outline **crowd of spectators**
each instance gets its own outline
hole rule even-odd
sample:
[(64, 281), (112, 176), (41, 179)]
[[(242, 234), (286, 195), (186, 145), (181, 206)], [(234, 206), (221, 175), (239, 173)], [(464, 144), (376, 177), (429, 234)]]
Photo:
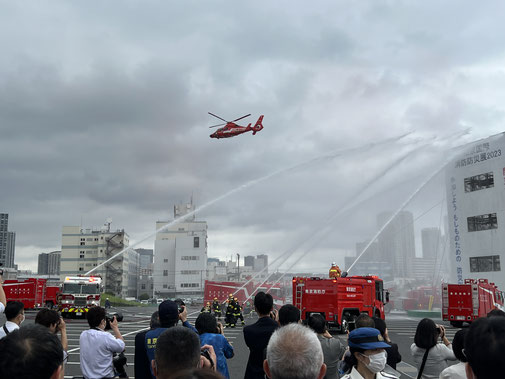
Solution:
[[(250, 350), (244, 378), (296, 379), (391, 379), (401, 377), (395, 368), (401, 360), (397, 344), (391, 341), (385, 321), (362, 314), (355, 321), (353, 330), (348, 333), (347, 346), (330, 334), (325, 318), (319, 314), (309, 315), (306, 325), (302, 325), (300, 310), (292, 305), (285, 305), (275, 312), (271, 295), (261, 292), (255, 295), (254, 306), (259, 320), (243, 329), (245, 343)], [(234, 356), (234, 349), (223, 333), (223, 327), (211, 313), (200, 313), (193, 327), (187, 320), (187, 308), (173, 301), (165, 300), (152, 315), (149, 330), (138, 333), (135, 338), (134, 371), (137, 379), (197, 379), (230, 378), (227, 361)], [(411, 348), (412, 357), (418, 370), (418, 378), (467, 379), (501, 378), (505, 369), (505, 312), (494, 309), (486, 318), (481, 318), (456, 333), (452, 342), (448, 340), (444, 327), (427, 318), (419, 321)], [(65, 322), (55, 310), (43, 309), (37, 313), (34, 324), (21, 326), (25, 318), (23, 304), (15, 301), (6, 303), (4, 290), (0, 284), (0, 308), (5, 314), (7, 320), (0, 330), (0, 378), (62, 379), (68, 354), (68, 341)], [(86, 314), (89, 328), (81, 333), (79, 340), (81, 370), (85, 379), (127, 377), (117, 366), (118, 357), (124, 357), (125, 344), (115, 317), (109, 319), (104, 308), (95, 306)]]

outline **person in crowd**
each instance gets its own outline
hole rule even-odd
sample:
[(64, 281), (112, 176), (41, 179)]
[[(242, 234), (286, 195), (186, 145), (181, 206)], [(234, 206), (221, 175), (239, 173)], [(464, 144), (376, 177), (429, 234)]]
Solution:
[(300, 311), (298, 308), (291, 304), (285, 304), (279, 309), (278, 316), (279, 325), (284, 326), (290, 323), (297, 323), (301, 322)]
[(363, 327), (375, 328), (375, 323), (372, 317), (365, 313), (362, 313), (356, 318), (355, 323), (355, 329), (357, 329)]
[(488, 318), (482, 318), (478, 319), (471, 324), (465, 337), (464, 348), (464, 354), (467, 360), (466, 369), (467, 379), (488, 379), (503, 378), (505, 375), (505, 317), (490, 317)]
[(215, 316), (209, 313), (201, 313), (195, 321), (195, 326), (200, 336), (200, 345), (212, 345), (217, 358), (217, 371), (226, 378), (229, 379), (230, 377), (226, 360), (232, 358), (234, 355), (234, 350), (224, 335), (222, 325), (217, 323)]
[(265, 372), (268, 378), (273, 379), (320, 379), (324, 377), (326, 372), (326, 366), (323, 360), (323, 352), (318, 339), (312, 330), (300, 324), (291, 323), (276, 330), (272, 335), (268, 344), (266, 358), (263, 363)]
[(391, 347), (385, 348), (387, 355), (387, 364), (391, 367), (396, 370), (397, 363), (401, 362), (401, 354), (399, 353), (398, 346), (396, 343), (391, 342), (388, 333), (386, 322), (380, 318), (376, 317), (373, 317), (375, 328), (379, 330), (384, 340)]
[(494, 309), (489, 312), (488, 311), (487, 317), (505, 317), (505, 312), (499, 309)]
[(351, 355), (350, 362), (352, 369), (350, 373), (343, 376), (342, 379), (370, 379), (397, 378), (397, 376), (383, 372), (386, 366), (387, 359), (385, 349), (390, 346), (385, 342), (379, 331), (375, 328), (365, 327), (361, 327), (350, 332), (348, 338), (348, 344)]
[(221, 305), (217, 297), (214, 297), (212, 305), (212, 309), (214, 313), (214, 315), (219, 321), (221, 318)]
[(459, 361), (459, 363), (450, 366), (443, 370), (440, 375), (439, 379), (467, 379), (465, 368), (467, 360), (463, 352), (466, 333), (468, 332), (468, 329), (460, 329), (454, 336), (452, 343), (452, 347), (454, 354)]
[(80, 362), (82, 373), (85, 378), (111, 378), (115, 376), (113, 361), (113, 354), (122, 352), (125, 348), (125, 343), (118, 327), (118, 322), (115, 315), (110, 323), (110, 326), (114, 335), (111, 334), (105, 330), (106, 324), (106, 310), (98, 305), (89, 309), (87, 315), (87, 319), (90, 329), (86, 330), (81, 333), (79, 341), (80, 351)]
[(105, 309), (109, 309), (111, 308), (111, 304), (109, 298), (106, 298), (105, 303)]
[[(372, 317), (365, 313), (361, 313), (355, 320), (354, 323), (354, 329), (363, 328), (361, 327), (375, 328), (375, 323)], [(351, 354), (349, 350), (347, 350), (344, 355), (343, 361), (339, 366), (339, 374), (346, 374), (350, 372), (352, 368), (352, 364), (354, 363), (354, 359), (352, 359)]]
[(35, 319), (35, 323), (42, 325), (48, 328), (52, 334), (56, 334), (60, 333), (61, 337), (61, 343), (63, 347), (64, 353), (64, 359), (65, 361), (68, 355), (67, 353), (68, 347), (68, 340), (66, 330), (66, 324), (63, 319), (58, 313), (57, 311), (46, 308), (42, 308), (37, 314)]
[(25, 319), (24, 308), (24, 303), (17, 301), (9, 301), (6, 306), (4, 311), (6, 319), (5, 323), (0, 329), (0, 339), (12, 332), (20, 327), (21, 323), (23, 323)]
[(324, 358), (324, 362), (327, 368), (325, 378), (330, 379), (335, 379), (339, 377), (338, 372), (338, 364), (345, 352), (345, 348), (338, 338), (335, 338), (329, 333), (326, 321), (321, 314), (312, 314), (308, 320), (308, 326), (316, 333), (322, 349)]
[[(147, 356), (145, 345), (145, 337), (148, 331), (146, 330), (136, 334), (135, 339), (134, 368), (134, 374), (135, 378), (140, 379), (152, 379), (151, 368), (151, 363)], [(160, 327), (159, 315), (159, 311), (154, 311), (151, 317), (150, 324), (150, 331)]]
[(243, 331), (245, 342), (250, 351), (244, 378), (247, 379), (263, 379), (265, 374), (263, 367), (263, 355), (272, 334), (278, 326), (278, 323), (269, 316), (273, 308), (273, 299), (271, 295), (261, 291), (257, 293), (254, 299), (254, 306), (259, 318), (256, 323), (244, 327)]
[[(155, 357), (151, 363), (155, 378), (160, 379), (166, 379), (170, 378), (179, 371), (191, 369), (199, 367), (214, 370), (216, 369), (216, 357), (213, 347), (209, 345), (200, 346), (200, 341), (197, 334), (187, 327), (178, 326), (174, 326), (165, 330), (158, 338), (155, 350)], [(205, 350), (205, 354), (201, 353)]]
[(198, 368), (193, 369), (181, 371), (171, 377), (171, 379), (223, 379), (223, 376), (218, 372), (206, 369)]
[(6, 296), (5, 292), (3, 288), (3, 270), (0, 269), (0, 313), (3, 313), (5, 309), (6, 303)]
[(37, 324), (31, 324), (13, 331), (7, 336), (0, 341), (0, 378), (25, 379), (63, 379), (64, 375), (63, 360), (63, 348), (60, 341), (55, 334), (50, 332), (47, 328)]
[[(182, 304), (182, 311), (180, 314), (177, 303), (171, 300), (166, 300), (158, 305), (158, 312), (160, 327), (149, 331), (146, 333), (145, 338), (144, 350), (147, 357), (148, 362), (154, 361), (156, 345), (158, 338), (164, 331), (177, 325), (178, 321), (181, 320), (184, 327), (186, 327), (196, 333), (197, 331), (187, 320), (187, 308)], [(141, 354), (141, 350), (139, 346), (139, 354)], [(154, 375), (151, 368), (150, 367), (151, 374)]]
[[(417, 369), (422, 372), (422, 378), (426, 379), (437, 378), (444, 369), (448, 367), (450, 361), (455, 361), (456, 359), (452, 349), (452, 345), (447, 338), (445, 332), (445, 328), (441, 325), (436, 325), (430, 318), (423, 318), (418, 324), (414, 338), (414, 342), (411, 346), (411, 353)], [(437, 343), (439, 339), (444, 343)]]

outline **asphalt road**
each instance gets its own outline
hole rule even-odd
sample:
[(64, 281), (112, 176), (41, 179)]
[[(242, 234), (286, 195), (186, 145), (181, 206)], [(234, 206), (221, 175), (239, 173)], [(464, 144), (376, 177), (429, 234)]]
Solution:
[[(403, 378), (415, 378), (417, 371), (414, 367), (410, 352), (410, 348), (414, 338), (416, 327), (420, 319), (410, 318), (403, 314), (389, 314), (386, 320), (391, 340), (399, 345), (399, 349), (402, 356), (402, 361), (397, 368)], [(155, 311), (157, 307), (136, 307), (117, 309), (123, 313), (124, 318), (119, 327), (126, 343), (126, 355), (128, 359), (127, 372), (131, 379), (133, 375), (134, 343), (134, 338), (137, 333), (148, 328), (151, 313)], [(225, 335), (234, 348), (235, 356), (227, 361), (231, 378), (243, 378), (249, 352), (243, 338), (242, 325), (235, 328), (225, 328)], [(65, 369), (65, 378), (81, 377), (79, 358), (79, 336), (82, 331), (88, 328), (87, 322), (82, 319), (66, 319), (69, 344), (69, 359)], [(445, 325), (448, 337), (451, 341), (458, 328), (454, 328), (440, 320), (433, 319), (435, 322)], [(193, 324), (199, 313), (199, 308), (193, 307), (188, 307), (189, 321)], [(26, 311), (26, 324), (34, 321), (36, 311)], [(346, 344), (347, 335), (334, 335)], [(246, 323), (250, 324), (255, 322), (257, 318), (246, 318)]]

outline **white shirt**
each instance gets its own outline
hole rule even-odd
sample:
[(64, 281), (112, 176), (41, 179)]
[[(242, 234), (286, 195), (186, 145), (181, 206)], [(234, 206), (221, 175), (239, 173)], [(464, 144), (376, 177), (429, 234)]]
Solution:
[(112, 361), (114, 352), (119, 353), (125, 349), (125, 343), (120, 339), (115, 338), (111, 333), (100, 330), (94, 329), (90, 329), (82, 332), (80, 336), (80, 363), (83, 376), (87, 379), (92, 379), (114, 377), (114, 373)]
[(0, 303), (0, 313), (3, 313), (5, 309), (5, 307), (3, 303)]
[[(341, 377), (341, 379), (364, 379), (362, 375), (357, 371), (356, 367), (353, 367), (350, 373)], [(383, 372), (377, 372), (375, 376), (376, 379), (398, 379), (398, 376)]]
[[(19, 329), (19, 325), (15, 323), (10, 321), (6, 321), (5, 325), (7, 329), (9, 332), (10, 333), (15, 330), (18, 329)], [(0, 325), (0, 339), (5, 337), (6, 335), (6, 334), (3, 328), (3, 324), (1, 327)]]
[(442, 371), (442, 372), (439, 377), (439, 379), (466, 379), (467, 377), (465, 369), (465, 364), (464, 362), (460, 362), (456, 364), (451, 366), (450, 366)]
[[(441, 343), (438, 343), (429, 350), (426, 362), (422, 375), (422, 379), (435, 379), (439, 378), (440, 373), (449, 366), (448, 361), (458, 361), (453, 352), (451, 343), (447, 346)], [(419, 369), (421, 365), (424, 354), (426, 350), (418, 347), (413, 343), (411, 346), (411, 351), (415, 366)]]

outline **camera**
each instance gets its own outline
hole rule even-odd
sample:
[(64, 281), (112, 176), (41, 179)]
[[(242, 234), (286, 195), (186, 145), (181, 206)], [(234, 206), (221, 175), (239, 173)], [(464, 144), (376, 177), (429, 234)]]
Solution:
[(184, 310), (185, 304), (183, 300), (179, 298), (177, 299), (174, 300), (174, 301), (177, 305), (179, 314), (183, 312)]
[(206, 349), (201, 350), (201, 356), (202, 356), (209, 360), (211, 364), (211, 368), (214, 367), (214, 362), (211, 357), (208, 348), (204, 348)]
[(111, 321), (112, 323), (115, 316), (106, 315), (105, 321), (106, 319), (106, 325), (104, 330), (111, 330)]
[(114, 353), (113, 359), (113, 363), (114, 369), (117, 375), (121, 378), (128, 378), (125, 367), (126, 367), (127, 363), (127, 359), (124, 353), (125, 352), (122, 352), (118, 354)]
[(436, 328), (438, 334), (441, 334), (441, 329), (438, 325)]

